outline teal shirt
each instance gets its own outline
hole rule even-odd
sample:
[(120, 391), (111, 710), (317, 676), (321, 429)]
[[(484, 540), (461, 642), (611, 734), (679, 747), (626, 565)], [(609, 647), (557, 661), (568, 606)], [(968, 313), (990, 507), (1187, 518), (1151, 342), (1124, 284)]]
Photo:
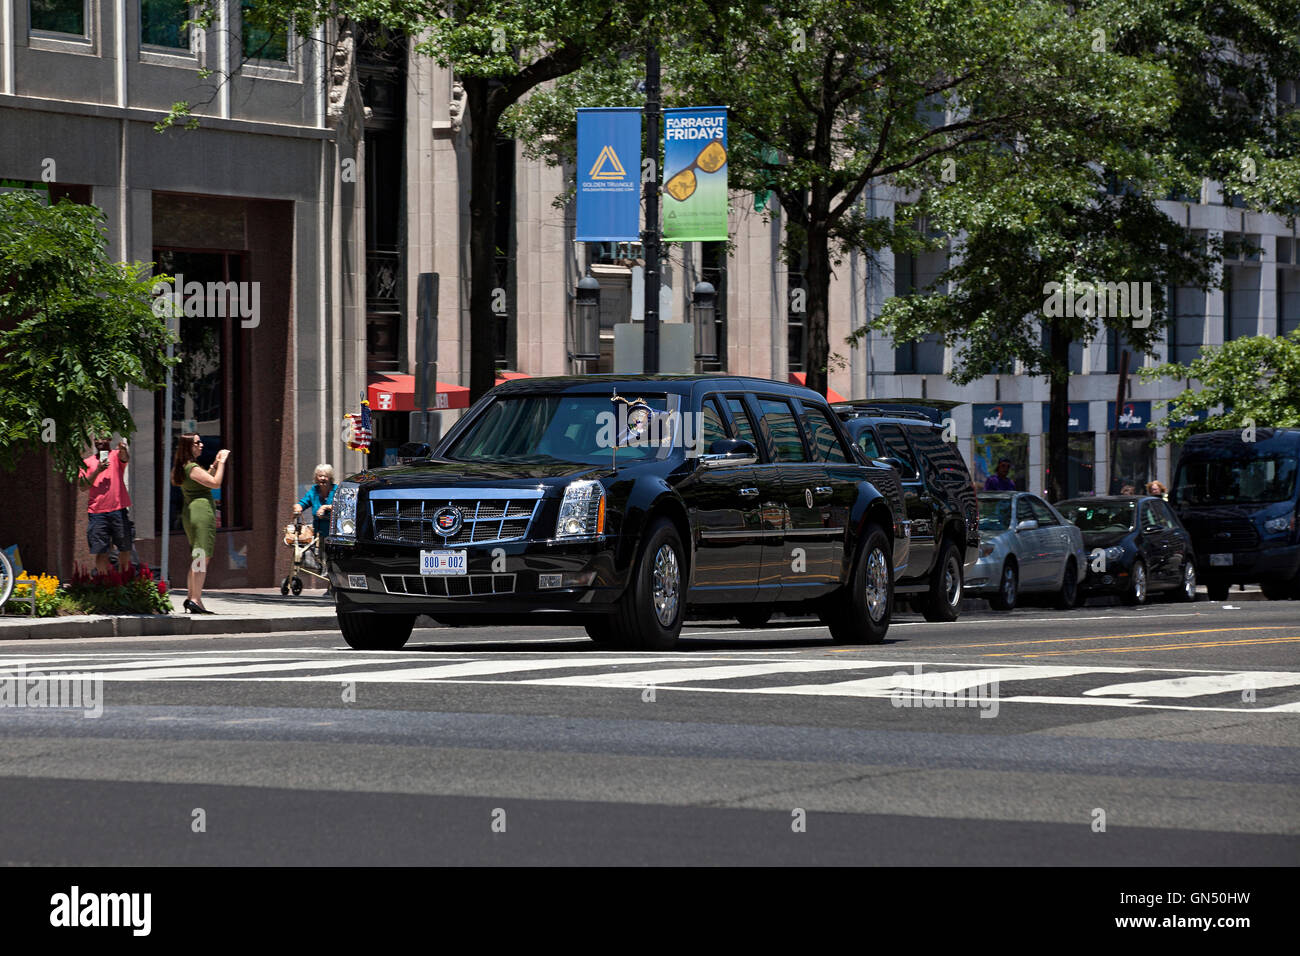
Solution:
[[(319, 487), (313, 483), (309, 490), (297, 503), (303, 507), (305, 513), (315, 516), (320, 507), (327, 504), (331, 504), (337, 485), (331, 485), (328, 495), (322, 499), (319, 492)], [(322, 517), (314, 517), (313, 524), (315, 532), (318, 536), (328, 534), (329, 522), (329, 513)]]

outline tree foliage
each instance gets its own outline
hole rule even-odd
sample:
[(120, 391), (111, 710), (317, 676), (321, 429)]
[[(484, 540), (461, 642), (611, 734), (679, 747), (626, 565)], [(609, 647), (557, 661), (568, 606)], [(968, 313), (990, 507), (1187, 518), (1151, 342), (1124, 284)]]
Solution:
[(136, 429), (133, 421), (119, 394), (128, 387), (152, 390), (163, 386), (167, 365), (166, 351), (170, 335), (165, 321), (153, 312), (151, 264), (110, 262), (103, 214), (96, 208), (63, 200), (51, 207), (23, 192), (0, 193), (0, 465), (11, 470), (26, 453), (48, 447), (57, 471), (73, 481), (81, 465), (82, 450), (94, 435), (115, 432), (128, 436)]

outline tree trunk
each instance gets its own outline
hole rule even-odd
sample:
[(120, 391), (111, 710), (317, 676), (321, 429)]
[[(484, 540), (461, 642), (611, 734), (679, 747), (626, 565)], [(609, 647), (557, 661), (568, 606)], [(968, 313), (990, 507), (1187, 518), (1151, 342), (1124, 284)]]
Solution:
[(1069, 450), (1068, 445), (1068, 390), (1070, 374), (1069, 361), (1070, 340), (1059, 323), (1054, 322), (1050, 327), (1051, 343), (1051, 362), (1049, 410), (1048, 461), (1049, 469), (1047, 487), (1048, 500), (1054, 503), (1068, 497)]
[(496, 124), (489, 101), (490, 90), (486, 79), (465, 78), (466, 108), (470, 118), (470, 158), (471, 178), (470, 201), (470, 374), (469, 385), (471, 403), (495, 386), (495, 331), (496, 321), (492, 309), (493, 289), (495, 284), (496, 156)]
[(826, 232), (815, 227), (807, 232), (807, 309), (806, 318), (807, 352), (806, 385), (823, 396), (827, 394), (829, 345), (828, 338), (829, 302), (831, 271), (829, 240)]

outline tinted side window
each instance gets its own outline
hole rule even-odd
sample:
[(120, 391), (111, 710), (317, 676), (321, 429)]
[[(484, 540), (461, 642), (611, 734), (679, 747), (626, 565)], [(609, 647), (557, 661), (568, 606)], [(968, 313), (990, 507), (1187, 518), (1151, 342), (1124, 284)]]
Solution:
[(848, 458), (826, 410), (819, 407), (803, 404), (803, 419), (805, 431), (812, 447), (813, 459), (820, 461), (844, 463)]
[(701, 414), (700, 436), (702, 451), (707, 454), (713, 442), (728, 437), (722, 416), (714, 400), (710, 398), (704, 401)]
[(880, 446), (872, 429), (868, 427), (863, 429), (857, 437), (857, 442), (862, 448), (869, 459), (877, 459), (883, 456)]
[(782, 400), (765, 398), (759, 398), (758, 402), (763, 420), (771, 437), (777, 462), (799, 462), (807, 460), (802, 440), (796, 420), (790, 406)]
[(886, 450), (886, 457), (895, 457), (903, 461), (906, 466), (906, 471), (900, 476), (905, 480), (914, 480), (919, 477), (914, 457), (901, 428), (896, 425), (884, 424), (879, 426), (879, 434)]
[(907, 432), (924, 463), (928, 479), (970, 484), (969, 472), (954, 441), (943, 441), (943, 433), (941, 429), (928, 426), (908, 426)]
[(736, 437), (751, 443), (757, 449), (761, 447), (757, 438), (755, 429), (742, 399), (738, 397), (732, 396), (727, 399), (728, 405), (736, 432)]
[(1153, 514), (1161, 526), (1168, 529), (1176, 529), (1177, 525), (1166, 503), (1157, 501), (1152, 501), (1150, 505)]
[(1030, 504), (1032, 511), (1031, 517), (1038, 521), (1040, 527), (1053, 526), (1060, 524), (1058, 520), (1040, 499), (1034, 498), (1021, 499), (1026, 501)]

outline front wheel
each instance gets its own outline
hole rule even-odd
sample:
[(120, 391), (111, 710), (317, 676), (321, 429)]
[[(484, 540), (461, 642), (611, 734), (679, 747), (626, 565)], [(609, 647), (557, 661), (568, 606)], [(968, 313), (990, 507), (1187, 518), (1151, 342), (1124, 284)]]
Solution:
[(990, 604), (995, 610), (1004, 611), (1010, 611), (1015, 608), (1018, 595), (1018, 574), (1015, 564), (1009, 561), (1004, 566), (1001, 574), (998, 592), (990, 600)]
[(1271, 601), (1291, 599), (1293, 586), (1291, 581), (1286, 580), (1261, 581), (1261, 590), (1265, 598)]
[(394, 650), (402, 648), (407, 642), (413, 629), (416, 615), (340, 613), (337, 616), (344, 639), (351, 648), (362, 650)]
[(838, 644), (882, 644), (890, 623), (893, 600), (893, 571), (890, 540), (884, 531), (873, 524), (868, 529), (848, 584), (830, 600), (819, 615), (827, 626), (834, 642)]
[(1077, 606), (1079, 598), (1079, 586), (1077, 566), (1073, 558), (1070, 558), (1067, 563), (1061, 589), (1057, 592), (1054, 603), (1057, 610), (1071, 610)]
[(961, 556), (956, 545), (950, 541), (944, 546), (939, 562), (932, 573), (929, 590), (925, 597), (921, 610), (925, 620), (933, 622), (951, 622), (958, 618), (963, 586), (963, 570)]
[(640, 650), (670, 650), (676, 645), (683, 621), (686, 572), (685, 554), (680, 536), (672, 522), (661, 517), (651, 526), (627, 587), (609, 621), (612, 637), (618, 645)]
[(1146, 603), (1148, 596), (1148, 584), (1145, 563), (1139, 560), (1134, 563), (1130, 577), (1130, 583), (1123, 596), (1124, 603), (1133, 606), (1139, 606)]
[(1188, 559), (1183, 566), (1179, 586), (1175, 593), (1175, 600), (1182, 602), (1194, 602), (1197, 598), (1197, 583), (1194, 563)]

